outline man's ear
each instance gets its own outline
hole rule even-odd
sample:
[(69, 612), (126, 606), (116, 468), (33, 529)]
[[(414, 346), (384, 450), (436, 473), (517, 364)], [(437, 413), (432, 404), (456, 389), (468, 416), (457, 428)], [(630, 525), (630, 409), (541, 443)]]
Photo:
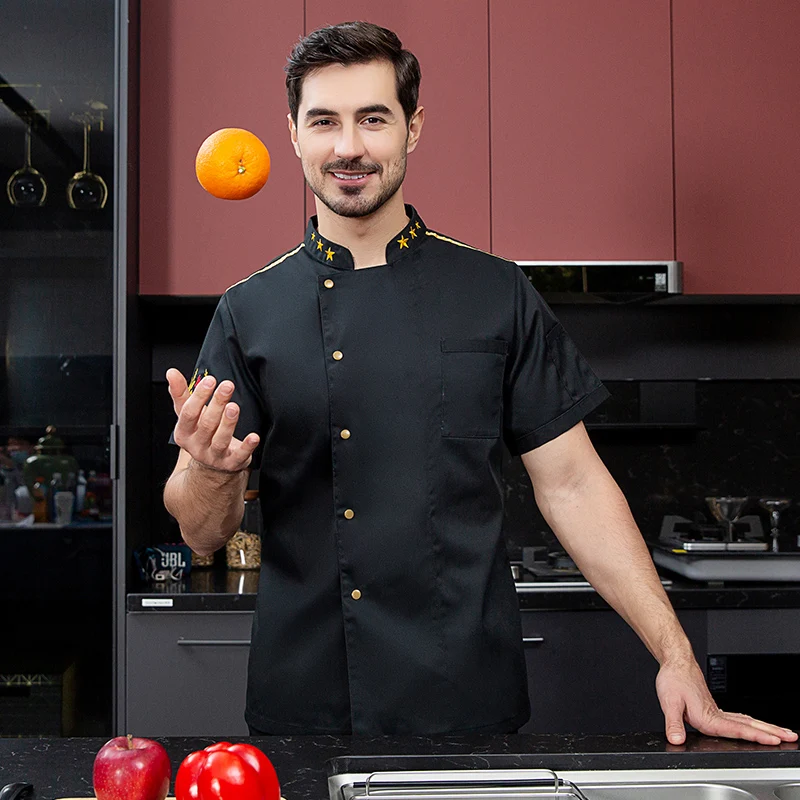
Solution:
[(296, 126), (293, 121), (291, 113), (287, 113), (287, 117), (290, 134), (291, 141), (295, 151), (297, 157), (301, 159), (301, 154), (297, 138), (297, 130)]
[(414, 113), (409, 123), (409, 133), (407, 143), (407, 153), (411, 153), (416, 147), (419, 140), (424, 122), (425, 114), (424, 107), (419, 106)]

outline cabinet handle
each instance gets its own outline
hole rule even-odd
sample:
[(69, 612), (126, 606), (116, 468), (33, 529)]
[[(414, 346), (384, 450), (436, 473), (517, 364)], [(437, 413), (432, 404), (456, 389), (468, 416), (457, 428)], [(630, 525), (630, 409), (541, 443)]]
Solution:
[(545, 642), (545, 638), (541, 636), (535, 636), (533, 637), (523, 637), (522, 642), (527, 645), (530, 644), (541, 644)]
[(193, 639), (185, 639), (181, 638), (176, 641), (179, 646), (250, 646), (252, 640), (215, 640)]

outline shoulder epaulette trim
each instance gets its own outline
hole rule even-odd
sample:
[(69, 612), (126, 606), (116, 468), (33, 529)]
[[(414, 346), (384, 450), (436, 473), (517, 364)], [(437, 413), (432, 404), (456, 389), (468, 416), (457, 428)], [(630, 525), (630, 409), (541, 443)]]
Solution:
[(226, 292), (232, 288), (240, 284), (245, 282), (256, 275), (259, 274), (276, 266), (295, 254), (304, 247), (304, 243), (301, 243), (298, 247), (278, 258), (278, 259), (253, 273), (245, 278), (232, 285), (226, 289)]
[(516, 264), (516, 262), (491, 253), (447, 237), (429, 230), (426, 230), (426, 235), (431, 236), (454, 245), (474, 250), (507, 262)]

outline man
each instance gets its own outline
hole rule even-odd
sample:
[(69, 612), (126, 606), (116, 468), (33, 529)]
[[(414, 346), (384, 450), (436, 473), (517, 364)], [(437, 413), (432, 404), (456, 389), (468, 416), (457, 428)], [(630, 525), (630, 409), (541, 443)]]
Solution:
[(317, 204), (303, 243), (228, 290), (219, 303), (190, 384), (173, 368), (166, 374), (178, 419), (173, 438), (182, 449), (164, 498), (190, 546), (201, 554), (219, 549), (238, 527), (249, 469), (260, 466), (260, 493), (265, 523), (261, 574), (250, 658), (246, 717), (252, 733), (421, 734), (516, 731), (530, 716), (518, 608), (502, 537), (502, 444), (523, 458), (541, 512), (594, 587), (629, 622), (661, 665), (657, 685), (671, 743), (684, 741), (684, 719), (706, 733), (776, 744), (796, 738), (792, 732), (716, 708), (624, 499), (587, 438), (581, 419), (608, 394), (517, 266), (431, 231), (401, 194), (407, 158), (419, 141), (425, 117), (418, 100), (419, 64), (392, 32), (366, 23), (349, 23), (316, 31), (297, 44), (286, 67), (291, 140)]

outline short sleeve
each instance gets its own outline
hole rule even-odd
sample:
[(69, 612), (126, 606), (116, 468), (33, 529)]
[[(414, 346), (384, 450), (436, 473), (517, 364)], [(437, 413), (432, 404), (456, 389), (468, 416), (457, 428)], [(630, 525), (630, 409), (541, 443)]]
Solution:
[(553, 439), (570, 429), (607, 398), (610, 394), (594, 373), (573, 342), (521, 269), (516, 268), (515, 280), (514, 331), (506, 366), (504, 392), (504, 439), (512, 455), (523, 454)]
[[(208, 374), (216, 379), (216, 387), (225, 379), (232, 381), (235, 388), (231, 401), (236, 402), (240, 410), (234, 436), (242, 441), (251, 432), (259, 435), (259, 444), (254, 452), (250, 468), (258, 469), (261, 462), (263, 443), (263, 433), (264, 405), (257, 381), (254, 377), (242, 350), (226, 295), (222, 296), (218, 304), (206, 335), (189, 382), (190, 391)], [(170, 435), (170, 443), (175, 444), (174, 433)]]

